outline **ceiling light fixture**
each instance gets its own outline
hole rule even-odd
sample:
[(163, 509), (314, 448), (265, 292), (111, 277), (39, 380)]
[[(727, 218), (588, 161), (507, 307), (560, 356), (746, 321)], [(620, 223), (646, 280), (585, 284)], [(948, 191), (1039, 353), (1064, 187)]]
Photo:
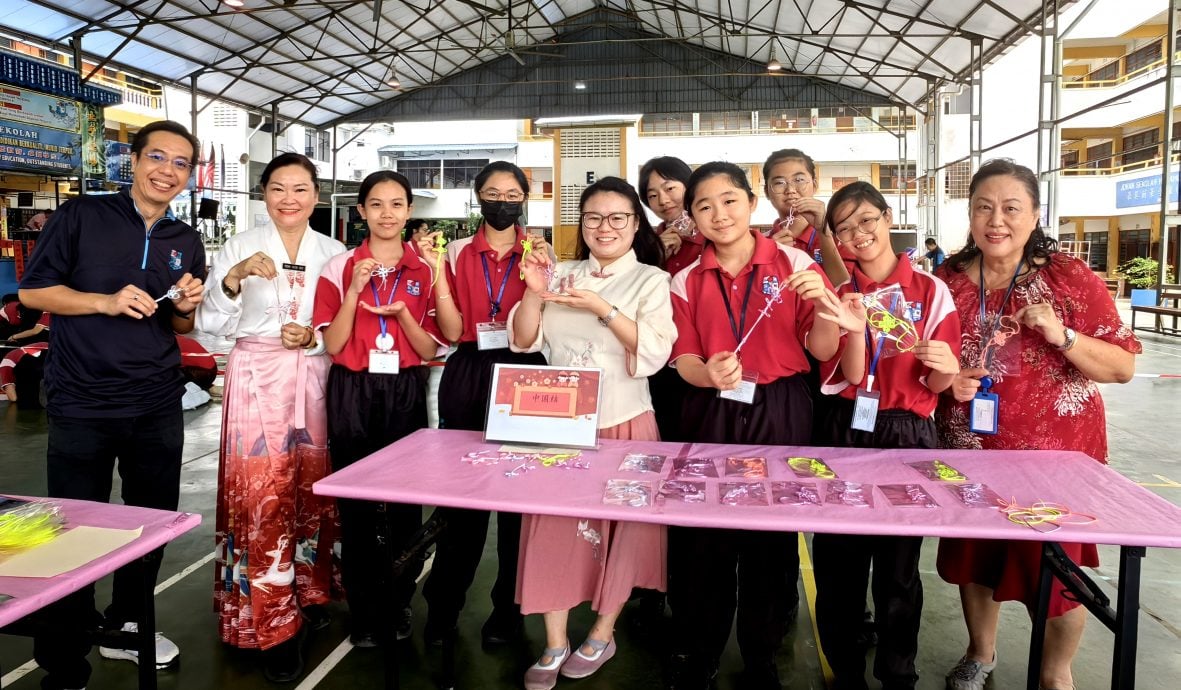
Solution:
[(775, 48), (775, 43), (777, 39), (773, 37), (770, 50), (770, 59), (766, 66), (767, 71), (772, 73), (781, 71), (783, 68), (782, 64), (776, 59)]
[(398, 77), (395, 61), (396, 59), (396, 53), (390, 60), (389, 66), (390, 70), (390, 75), (386, 82), (387, 85), (393, 89), (401, 91), (402, 85)]
[(580, 80), (574, 82), (573, 87), (576, 90), (586, 90), (587, 86), (586, 82)]
[(223, 4), (236, 9), (243, 7), (245, 3), (244, 0), (222, 0)]

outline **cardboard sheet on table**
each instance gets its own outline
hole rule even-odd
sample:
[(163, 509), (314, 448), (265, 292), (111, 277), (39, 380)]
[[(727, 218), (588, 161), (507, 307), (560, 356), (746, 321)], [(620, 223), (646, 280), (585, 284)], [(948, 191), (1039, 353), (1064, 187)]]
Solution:
[(14, 554), (0, 561), (0, 576), (48, 578), (79, 568), (128, 544), (140, 537), (143, 530), (142, 526), (135, 529), (117, 529), (88, 526), (79, 526), (62, 533), (54, 540), (35, 548)]

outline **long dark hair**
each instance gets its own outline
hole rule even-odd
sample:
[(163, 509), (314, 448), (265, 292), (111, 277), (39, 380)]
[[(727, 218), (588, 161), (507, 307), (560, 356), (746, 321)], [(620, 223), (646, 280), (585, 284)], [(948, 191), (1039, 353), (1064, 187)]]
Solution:
[[(411, 183), (405, 176), (398, 172), (387, 170), (378, 170), (366, 176), (359, 186), (357, 195), (358, 205), (364, 205), (373, 189), (378, 184), (384, 182), (393, 182), (402, 187), (405, 191), (408, 205), (413, 205), (414, 199)], [(408, 222), (407, 227), (411, 227)]]
[[(580, 215), (588, 199), (597, 193), (616, 193), (626, 197), (630, 203), (638, 225), (633, 241), (632, 248), (639, 262), (661, 268), (663, 260), (663, 251), (661, 242), (652, 229), (636, 191), (627, 181), (617, 177), (609, 176), (600, 179), (585, 189), (580, 198), (579, 207)], [(580, 222), (579, 232), (577, 234), (576, 259), (581, 260), (588, 260), (591, 254), (583, 236)]]
[(479, 172), (474, 179), (473, 184), (473, 190), (478, 194), (486, 184), (490, 176), (498, 172), (506, 172), (512, 174), (521, 188), (524, 195), (528, 197), (530, 190), (529, 180), (523, 171), (517, 166), (507, 161), (494, 161), (489, 163), (483, 168)]
[[(972, 201), (980, 184), (992, 177), (1005, 175), (1012, 177), (1022, 183), (1036, 208), (1040, 209), (1040, 190), (1036, 174), (1030, 168), (1015, 163), (1012, 159), (999, 158), (988, 161), (982, 165), (972, 177), (969, 188), (969, 213), (971, 213)], [(1039, 211), (1037, 223), (1025, 245), (1022, 260), (1032, 269), (1037, 270), (1049, 263), (1052, 254), (1057, 251), (1057, 241), (1046, 235), (1041, 225)], [(962, 273), (976, 256), (980, 255), (980, 250), (970, 232), (965, 247), (946, 260), (950, 270)]]

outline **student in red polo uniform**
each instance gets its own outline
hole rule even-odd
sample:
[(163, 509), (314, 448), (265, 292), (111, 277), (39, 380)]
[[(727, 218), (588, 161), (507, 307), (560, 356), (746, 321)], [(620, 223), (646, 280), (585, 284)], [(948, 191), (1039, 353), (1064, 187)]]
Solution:
[[(937, 436), (933, 415), (940, 392), (947, 388), (958, 371), (960, 322), (948, 288), (940, 279), (913, 267), (905, 254), (895, 256), (890, 241), (892, 213), (881, 193), (867, 182), (856, 182), (840, 189), (829, 203), (826, 223), (844, 247), (856, 257), (850, 281), (839, 289), (843, 305), (837, 320), (848, 332), (841, 355), (822, 366), (823, 392), (833, 395), (817, 442), (826, 446), (873, 448), (936, 448)], [(834, 689), (865, 689), (865, 651), (857, 642), (872, 561), (872, 590), (880, 635), (873, 672), (886, 689), (914, 688), (918, 678), (915, 663), (923, 596), (918, 566), (922, 537), (901, 537), (816, 534), (812, 544), (817, 586), (816, 615), (821, 642), (835, 677)], [(897, 347), (868, 324), (862, 296), (893, 284), (902, 290), (896, 306), (914, 326), (914, 332)], [(855, 415), (856, 407), (867, 411), (874, 407), (872, 395), (877, 395), (876, 414)], [(897, 326), (890, 334), (901, 335)]]
[[(812, 434), (811, 399), (802, 375), (809, 369), (804, 347), (822, 362), (836, 354), (841, 336), (834, 320), (814, 320), (818, 311), (840, 309), (826, 277), (808, 255), (750, 231), (750, 217), (757, 200), (740, 167), (718, 161), (701, 166), (691, 177), (684, 196), (698, 228), (708, 241), (698, 261), (673, 278), (671, 291), (678, 336), (670, 359), (691, 387), (685, 399), (683, 436), (690, 442), (796, 445), (808, 444)], [(669, 597), (675, 622), (673, 688), (704, 688), (712, 681), (738, 605), (738, 637), (746, 668), (742, 688), (780, 688), (774, 655), (780, 644), (792, 598), (786, 581), (798, 569), (797, 534), (669, 527)]]
[[(444, 341), (436, 325), (432, 269), (400, 235), (412, 210), (411, 183), (397, 172), (378, 171), (365, 178), (358, 191), (358, 210), (367, 223), (370, 235), (358, 248), (332, 258), (322, 272), (316, 292), (313, 324), (323, 331), (324, 346), (333, 359), (326, 390), (329, 446), (334, 471), (338, 470), (427, 425), (427, 360), (434, 358)], [(394, 626), (400, 639), (410, 635), (410, 603), (419, 569), (409, 567), (392, 587), (400, 611), (384, 611), (382, 605), (389, 596), (389, 556), (397, 554), (422, 523), (420, 505), (388, 504), (343, 499), (339, 501), (342, 533), (342, 573), (352, 617), (351, 639), (355, 646), (375, 647), (377, 634)], [(379, 547), (378, 534), (390, 534), (387, 550)], [(382, 613), (399, 617), (394, 621), (380, 619)]]
[[(508, 161), (493, 161), (483, 168), (473, 181), (484, 221), (475, 235), (450, 243), (437, 287), (438, 323), (446, 340), (457, 343), (457, 350), (448, 357), (437, 396), (441, 428), (484, 431), (494, 364), (545, 365), (543, 354), (510, 352), (505, 320), (526, 290), (522, 270), (526, 239), (531, 251), (550, 252), (547, 243), (538, 235), (527, 235), (517, 223), (529, 191), (529, 182), (522, 170)], [(437, 644), (453, 632), (483, 553), (491, 512), (453, 508), (438, 508), (436, 514), (446, 520), (448, 527), (439, 539), (432, 571), (422, 590), (430, 610), (424, 634), (428, 643)], [(481, 630), (485, 644), (503, 644), (520, 632), (523, 620), (515, 598), (521, 515), (514, 513), (497, 512), (497, 577), (491, 591), (493, 611)], [(433, 263), (439, 259), (435, 246), (436, 234), (425, 236), (420, 243), (421, 254)]]
[(776, 241), (803, 251), (820, 265), (833, 285), (840, 285), (848, 280), (848, 265), (854, 258), (837, 245), (823, 226), (825, 204), (814, 197), (817, 186), (817, 171), (813, 159), (799, 149), (782, 149), (771, 153), (763, 165), (764, 192), (778, 214), (770, 235)]

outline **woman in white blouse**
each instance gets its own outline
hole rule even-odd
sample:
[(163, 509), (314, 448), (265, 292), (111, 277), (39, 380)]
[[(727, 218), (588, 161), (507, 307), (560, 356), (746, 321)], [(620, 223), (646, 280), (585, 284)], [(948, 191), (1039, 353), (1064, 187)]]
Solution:
[(216, 533), (222, 558), (214, 587), (222, 641), (234, 647), (263, 650), (264, 674), (275, 683), (295, 680), (303, 670), (298, 633), (305, 618), (317, 630), (330, 622), (323, 606), (329, 599), (332, 571), (332, 548), (338, 532), (334, 502), (311, 494), (311, 484), (328, 473), (324, 386), (330, 362), (310, 325), (318, 276), (330, 258), (345, 251), (343, 244), (309, 229), (308, 222), (319, 196), (315, 165), (303, 155), (287, 152), (273, 159), (262, 172), (261, 184), (271, 224), (233, 236), (214, 260), (207, 285), (211, 286), (197, 314), (197, 329), (235, 340), (226, 369), (220, 456)]
[[(665, 366), (677, 335), (672, 319), (668, 274), (659, 268), (663, 252), (632, 186), (618, 177), (606, 177), (587, 188), (580, 199), (581, 232), (578, 238), (578, 260), (553, 265), (545, 252), (532, 252), (523, 266), (528, 290), (509, 316), (510, 348), (519, 351), (538, 351), (548, 345), (550, 365), (601, 367), (600, 438), (659, 440), (646, 378)], [(543, 613), (547, 638), (546, 650), (525, 676), (525, 688), (543, 690), (554, 687), (559, 674), (575, 679), (589, 676), (615, 654), (614, 624), (633, 587), (665, 590), (666, 529), (659, 525), (524, 515), (518, 571), (518, 600), (524, 614)], [(599, 616), (581, 646), (572, 650), (567, 637), (568, 610), (589, 599)]]

